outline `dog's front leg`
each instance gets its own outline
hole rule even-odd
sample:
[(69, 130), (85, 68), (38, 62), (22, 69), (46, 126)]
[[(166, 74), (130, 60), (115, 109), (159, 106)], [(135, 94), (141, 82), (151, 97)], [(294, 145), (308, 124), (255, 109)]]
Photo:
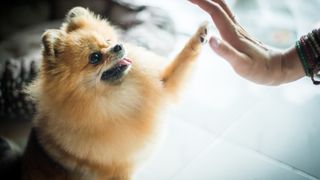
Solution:
[(171, 63), (165, 69), (162, 74), (161, 78), (166, 91), (171, 94), (175, 94), (186, 78), (188, 73), (192, 67), (192, 63), (193, 64), (200, 53), (202, 48), (202, 45), (206, 43), (207, 42), (208, 32), (208, 27), (207, 23), (205, 23), (199, 27), (197, 31), (190, 39), (184, 47)]

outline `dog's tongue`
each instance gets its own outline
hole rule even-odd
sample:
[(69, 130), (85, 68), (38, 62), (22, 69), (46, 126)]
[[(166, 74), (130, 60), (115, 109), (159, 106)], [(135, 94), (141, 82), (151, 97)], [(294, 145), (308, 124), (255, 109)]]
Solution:
[(124, 58), (120, 60), (118, 64), (121, 65), (128, 65), (132, 64), (132, 60), (128, 58)]

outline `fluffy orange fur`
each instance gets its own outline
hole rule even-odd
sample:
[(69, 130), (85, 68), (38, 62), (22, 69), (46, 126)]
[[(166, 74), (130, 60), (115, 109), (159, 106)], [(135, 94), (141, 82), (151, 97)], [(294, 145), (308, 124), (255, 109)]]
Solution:
[[(130, 179), (138, 162), (146, 158), (145, 152), (152, 147), (158, 133), (160, 125), (159, 117), (167, 99), (178, 91), (194, 61), (200, 52), (202, 43), (206, 37), (206, 25), (201, 26), (194, 36), (188, 42), (184, 48), (169, 65), (163, 66), (164, 59), (145, 49), (128, 44), (124, 45), (126, 56), (132, 60), (132, 64), (120, 79), (114, 83), (106, 82), (101, 80), (102, 71), (109, 69), (113, 66), (111, 60), (113, 55), (110, 50), (118, 41), (117, 33), (107, 21), (98, 17), (86, 9), (77, 6), (69, 12), (66, 18), (66, 22), (58, 29), (47, 30), (42, 37), (43, 45), (43, 58), (38, 79), (28, 88), (37, 105), (37, 115), (33, 123), (39, 142), (47, 154), (65, 170), (68, 175), (62, 175), (58, 172), (52, 172), (49, 176), (34, 166), (36, 156), (32, 150), (26, 150), (24, 161), (23, 175), (24, 179), (120, 179), (125, 180)], [(88, 58), (92, 52), (100, 51), (103, 56), (103, 62), (97, 65), (88, 63)]]

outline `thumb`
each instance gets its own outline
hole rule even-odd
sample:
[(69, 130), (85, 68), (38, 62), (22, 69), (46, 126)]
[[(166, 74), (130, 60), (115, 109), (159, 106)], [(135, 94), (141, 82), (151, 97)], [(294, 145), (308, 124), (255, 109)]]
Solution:
[(232, 46), (225, 41), (222, 40), (216, 37), (211, 37), (209, 41), (210, 46), (216, 53), (227, 61), (234, 67), (242, 63), (238, 61), (242, 61), (244, 58), (246, 56), (237, 50)]

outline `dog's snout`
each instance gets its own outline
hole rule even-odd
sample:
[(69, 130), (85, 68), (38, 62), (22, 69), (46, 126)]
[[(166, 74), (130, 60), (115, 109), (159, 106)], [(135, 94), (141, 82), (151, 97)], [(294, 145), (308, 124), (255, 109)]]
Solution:
[(120, 44), (118, 44), (113, 47), (113, 52), (117, 53), (118, 52), (122, 50), (123, 48), (124, 47)]

